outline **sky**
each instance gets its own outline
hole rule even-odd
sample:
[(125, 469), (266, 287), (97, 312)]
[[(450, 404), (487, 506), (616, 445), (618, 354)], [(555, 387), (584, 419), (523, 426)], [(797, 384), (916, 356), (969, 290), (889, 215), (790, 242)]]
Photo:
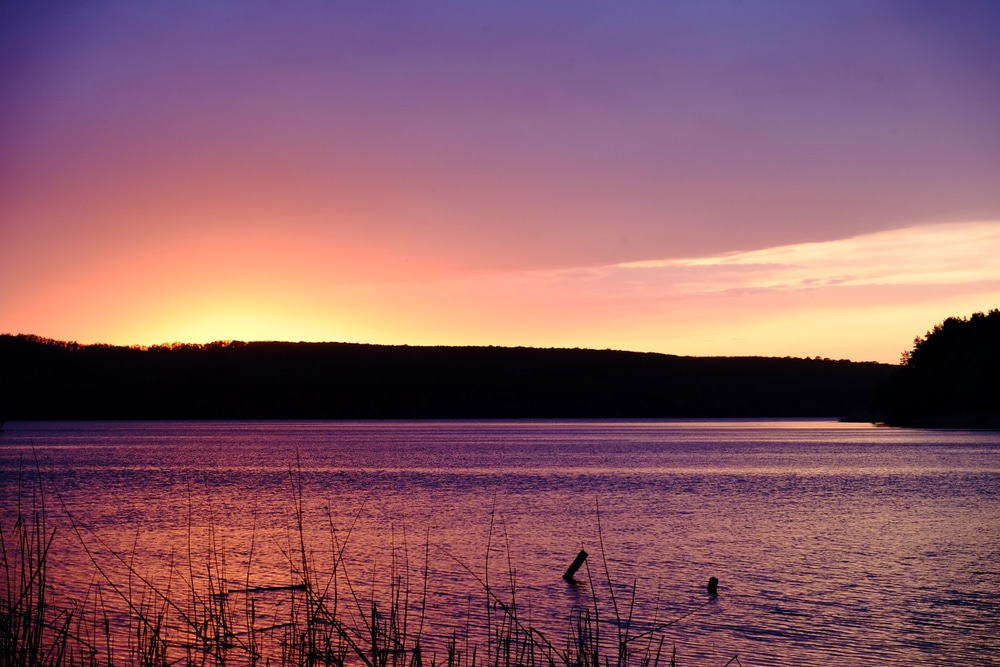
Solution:
[(913, 341), (943, 319), (1000, 307), (1000, 3), (983, 0), (548, 1), (110, 1), (3, 0), (0, 4), (0, 332), (88, 343), (132, 345), (229, 340), (337, 341), (388, 344), (612, 348), (700, 356), (795, 356), (896, 363)]

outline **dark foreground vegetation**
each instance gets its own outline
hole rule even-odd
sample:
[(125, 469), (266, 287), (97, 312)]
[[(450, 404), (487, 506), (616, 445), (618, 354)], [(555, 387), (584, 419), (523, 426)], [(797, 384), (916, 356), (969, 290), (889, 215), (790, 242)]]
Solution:
[(27, 335), (0, 335), (0, 418), (10, 420), (78, 419), (270, 419), (513, 418), (837, 417), (868, 410), (875, 386), (892, 372), (892, 365), (821, 359), (738, 357), (700, 358), (647, 353), (574, 349), (385, 346), (335, 343), (227, 342), (135, 348), (64, 343)]
[(904, 353), (901, 366), (878, 389), (875, 402), (877, 420), (892, 425), (924, 427), (957, 427), (1000, 428), (1000, 308), (985, 313), (976, 313), (968, 318), (951, 317), (938, 324), (922, 338), (916, 338), (912, 350)]
[[(165, 573), (160, 562), (151, 566), (133, 553), (113, 552), (97, 535), (71, 521), (76, 538), (93, 563), (93, 580), (84, 599), (52, 600), (50, 549), (56, 532), (49, 527), (40, 483), (27, 499), (20, 493), (12, 522), (0, 521), (0, 551), (3, 567), (0, 585), (0, 667), (171, 667), (175, 666), (310, 667), (319, 665), (372, 667), (672, 667), (680, 664), (675, 646), (666, 643), (663, 631), (714, 602), (715, 595), (706, 593), (705, 602), (672, 619), (654, 619), (649, 629), (639, 629), (639, 619), (633, 617), (636, 591), (626, 588), (616, 597), (601, 542), (600, 563), (592, 574), (589, 565), (578, 585), (589, 591), (590, 606), (572, 612), (559, 633), (535, 624), (519, 605), (513, 567), (491, 579), (488, 556), (481, 574), (466, 568), (479, 590), (476, 603), (470, 597), (463, 626), (441, 630), (424, 623), (428, 597), (434, 593), (425, 555), (423, 564), (412, 565), (404, 547), (395, 551), (387, 582), (363, 581), (343, 558), (349, 534), (330, 529), (326, 546), (316, 550), (305, 531), (301, 482), (293, 482), (298, 492), (294, 505), (297, 529), (286, 553), (289, 576), (284, 584), (259, 586), (252, 576), (255, 535), (243, 560), (220, 546), (210, 527), (207, 538), (189, 534), (186, 560), (171, 553)], [(716, 666), (741, 665), (737, 654)], [(239, 572), (227, 573), (227, 560), (240, 563)]]

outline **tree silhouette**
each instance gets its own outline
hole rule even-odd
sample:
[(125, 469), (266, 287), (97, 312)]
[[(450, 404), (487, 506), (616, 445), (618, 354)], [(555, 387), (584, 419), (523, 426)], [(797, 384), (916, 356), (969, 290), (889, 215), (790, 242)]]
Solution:
[(1000, 310), (994, 309), (986, 313), (978, 312), (967, 318), (948, 317), (921, 338), (916, 338), (912, 349), (902, 354), (900, 368), (876, 392), (876, 408), (885, 422), (892, 424), (924, 426), (963, 426), (1000, 427)]

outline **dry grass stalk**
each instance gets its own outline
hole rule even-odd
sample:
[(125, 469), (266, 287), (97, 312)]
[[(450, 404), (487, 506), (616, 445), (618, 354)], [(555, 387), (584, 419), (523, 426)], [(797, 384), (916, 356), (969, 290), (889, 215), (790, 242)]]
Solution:
[[(507, 558), (504, 587), (492, 586), (489, 556), (497, 526), (495, 504), (491, 513), (483, 575), (454, 559), (477, 583), (485, 604), (485, 627), (473, 626), (471, 597), (463, 639), (455, 629), (446, 637), (426, 637), (425, 628), (429, 582), (430, 538), (425, 536), (422, 567), (412, 567), (405, 532), (399, 545), (392, 531), (388, 584), (383, 590), (373, 574), (364, 594), (343, 559), (354, 525), (341, 535), (327, 512), (329, 544), (325, 550), (313, 551), (307, 539), (302, 479), (293, 471), (294, 541), (284, 553), (291, 579), (287, 586), (254, 587), (251, 575), (257, 532), (255, 519), (241, 589), (228, 589), (227, 549), (210, 514), (203, 558), (196, 555), (195, 523), (189, 510), (187, 560), (181, 567), (170, 556), (167, 581), (157, 584), (140, 572), (136, 546), (124, 557), (67, 515), (97, 574), (89, 594), (66, 609), (56, 609), (47, 602), (48, 553), (56, 532), (45, 525), (45, 505), (40, 482), (31, 489), (26, 507), (19, 492), (16, 522), (11, 530), (0, 524), (0, 552), (3, 558), (4, 586), (0, 603), (0, 667), (226, 667), (312, 667), (320, 665), (374, 667), (658, 667), (665, 656), (661, 630), (680, 619), (662, 623), (643, 633), (632, 633), (635, 585), (622, 614), (604, 550), (599, 507), (597, 513), (601, 560), (611, 602), (609, 620), (603, 621), (594, 580), (588, 564), (585, 577), (593, 603), (570, 619), (563, 640), (555, 644), (522, 612), (517, 596), (517, 579), (506, 530), (504, 536)], [(260, 624), (257, 600), (273, 601), (273, 596), (287, 596), (287, 616)], [(613, 628), (614, 637), (603, 637), (601, 627)], [(675, 646), (668, 665), (678, 665)], [(736, 655), (725, 665), (741, 665)], [(472, 636), (485, 638), (483, 647)], [(124, 582), (111, 569), (124, 573)]]

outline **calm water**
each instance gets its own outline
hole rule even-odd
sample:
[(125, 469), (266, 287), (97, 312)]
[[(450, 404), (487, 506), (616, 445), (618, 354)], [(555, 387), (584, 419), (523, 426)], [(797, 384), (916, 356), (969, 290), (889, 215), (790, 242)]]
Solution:
[[(560, 576), (580, 548), (587, 549), (599, 605), (609, 604), (599, 537), (620, 605), (636, 590), (634, 624), (637, 632), (680, 618), (662, 631), (683, 665), (723, 665), (735, 655), (748, 665), (1000, 665), (1000, 433), (893, 429), (815, 421), (530, 422), (435, 422), (13, 423), (0, 436), (0, 518), (8, 530), (20, 483), (41, 473), (51, 525), (57, 528), (51, 577), (54, 594), (64, 599), (91, 596), (99, 579), (71, 527), (70, 513), (99, 563), (118, 576), (112, 552), (134, 556), (138, 570), (157, 582), (183, 554), (225, 553), (228, 587), (288, 585), (295, 544), (296, 487), (301, 484), (307, 549), (322, 559), (343, 546), (349, 575), (364, 595), (409, 571), (417, 589), (426, 559), (430, 587), (428, 621), (450, 633), (478, 612), (484, 595), (473, 574), (508, 594), (509, 572), (516, 572), (517, 602), (535, 623), (558, 636), (573, 610), (593, 604), (589, 587), (568, 585)], [(704, 590), (710, 575), (721, 580), (716, 599)]]

